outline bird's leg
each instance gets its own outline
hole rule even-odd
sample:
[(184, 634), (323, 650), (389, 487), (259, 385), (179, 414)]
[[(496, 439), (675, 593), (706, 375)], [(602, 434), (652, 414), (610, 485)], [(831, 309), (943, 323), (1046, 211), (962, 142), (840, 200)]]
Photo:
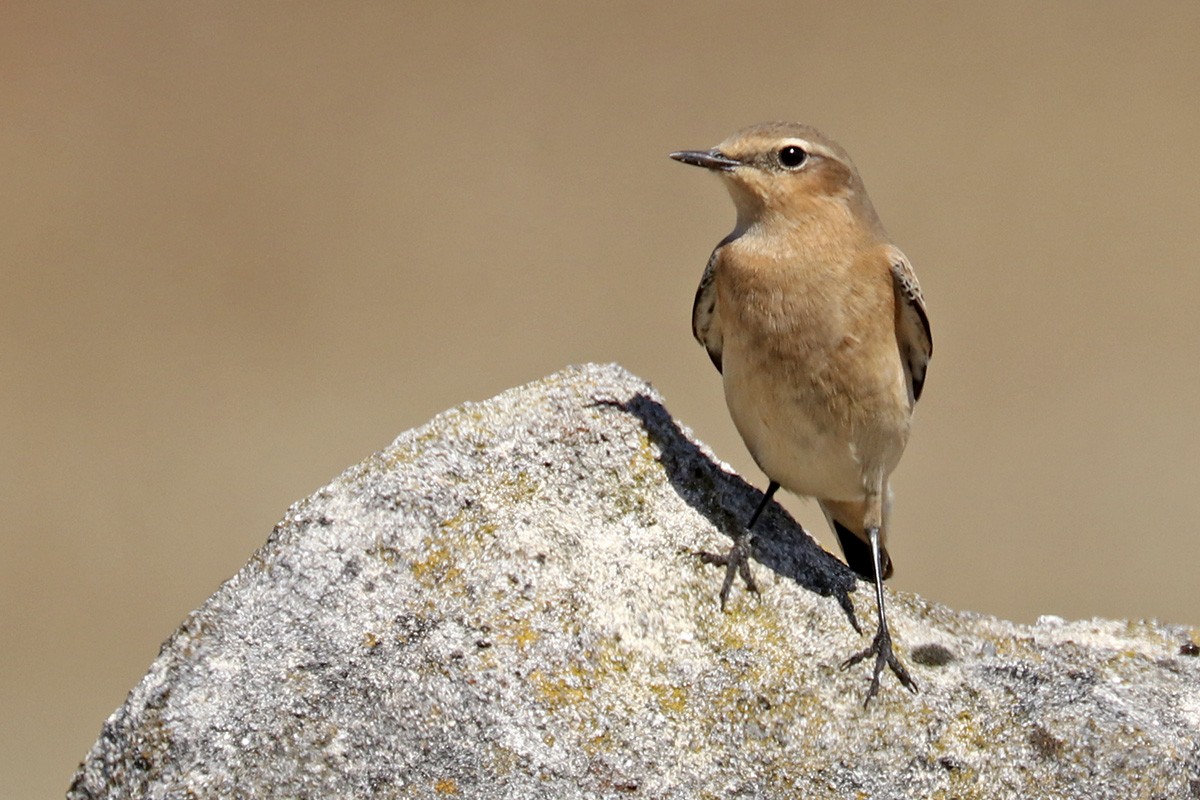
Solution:
[(735, 536), (733, 546), (724, 554), (701, 552), (695, 553), (704, 563), (727, 567), (719, 597), (721, 610), (724, 611), (735, 575), (740, 575), (747, 589), (755, 594), (759, 591), (751, 572), (750, 565), (752, 528), (779, 488), (779, 483), (770, 480), (767, 490), (758, 506), (752, 515), (744, 531)]
[(889, 667), (904, 686), (914, 693), (918, 691), (917, 685), (894, 653), (885, 611), (880, 549), (880, 530), (878, 526), (871, 526), (867, 530), (872, 552), (876, 595), (878, 614), (878, 630), (871, 645), (862, 651), (852, 656), (842, 664), (842, 669), (847, 669), (874, 654), (875, 658), (872, 680), (864, 702), (864, 709), (878, 692), (882, 673), (885, 665)]

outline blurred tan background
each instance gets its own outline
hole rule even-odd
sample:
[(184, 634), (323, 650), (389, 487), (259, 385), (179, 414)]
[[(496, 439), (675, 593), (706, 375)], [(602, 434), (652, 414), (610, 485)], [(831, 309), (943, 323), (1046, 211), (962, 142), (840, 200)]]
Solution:
[[(726, 416), (717, 375), (689, 334), (691, 296), (711, 247), (732, 227), (733, 208), (716, 179), (667, 160), (669, 150), (709, 147), (743, 124), (784, 117), (824, 127), (852, 152), (884, 221), (922, 276), (937, 346), (913, 441), (895, 479), (894, 585), (954, 606), (1032, 622), (1038, 615), (1136, 617), (1200, 624), (1195, 575), (1200, 557), (1200, 102), (1200, 4), (1060, 3), (940, 4), (887, 10), (874, 3), (516, 5), (361, 3), (53, 3), (5, 2), (0, 33), (0, 495), (3, 505), (0, 779), (14, 798), (62, 794), (77, 763), (181, 618), (244, 563), (288, 505), (433, 414), (583, 361), (617, 361), (657, 385), (673, 412), (751, 480), (763, 484)], [(816, 507), (790, 499), (787, 504), (832, 548)]]

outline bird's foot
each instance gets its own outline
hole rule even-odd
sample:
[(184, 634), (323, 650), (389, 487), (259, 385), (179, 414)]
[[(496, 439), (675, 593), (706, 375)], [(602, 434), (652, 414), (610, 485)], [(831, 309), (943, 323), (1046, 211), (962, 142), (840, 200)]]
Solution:
[(726, 554), (716, 554), (703, 551), (694, 553), (703, 563), (726, 567), (725, 576), (719, 596), (721, 610), (724, 611), (730, 590), (736, 575), (740, 575), (748, 591), (758, 594), (759, 590), (751, 572), (750, 565), (751, 546), (749, 534), (745, 534), (736, 538), (733, 545)]
[(890, 668), (903, 685), (914, 694), (918, 692), (918, 686), (893, 651), (890, 633), (885, 625), (881, 625), (878, 630), (871, 645), (843, 662), (841, 668), (845, 670), (873, 655), (875, 659), (872, 680), (863, 705), (867, 707), (870, 701), (878, 692), (882, 675), (885, 665)]

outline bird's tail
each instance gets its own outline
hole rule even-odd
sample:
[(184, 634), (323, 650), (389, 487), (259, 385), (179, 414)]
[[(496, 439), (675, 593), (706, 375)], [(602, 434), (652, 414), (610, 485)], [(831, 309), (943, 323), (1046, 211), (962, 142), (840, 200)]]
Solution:
[[(837, 536), (847, 565), (862, 578), (873, 581), (875, 574), (870, 544), (867, 540), (861, 522), (855, 523), (850, 520), (855, 519), (862, 520), (862, 503), (822, 501), (820, 505), (827, 519)], [(881, 544), (881, 564), (884, 581), (893, 575), (893, 565), (886, 548)]]

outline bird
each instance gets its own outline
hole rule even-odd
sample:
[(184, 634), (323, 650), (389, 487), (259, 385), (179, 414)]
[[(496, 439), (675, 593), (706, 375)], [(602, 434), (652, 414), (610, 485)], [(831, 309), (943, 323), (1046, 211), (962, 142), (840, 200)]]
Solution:
[(888, 482), (908, 442), (915, 403), (921, 397), (932, 352), (932, 336), (922, 291), (909, 260), (890, 240), (845, 149), (815, 128), (794, 122), (772, 122), (741, 129), (712, 149), (672, 152), (671, 159), (708, 170), (720, 176), (736, 207), (736, 226), (712, 251), (695, 294), (691, 330), (721, 374), (728, 412), (753, 459), (770, 480), (764, 497), (726, 554), (700, 553), (705, 562), (726, 567), (720, 598), (723, 610), (736, 574), (751, 592), (758, 592), (749, 564), (753, 526), (780, 486), (799, 496), (816, 498), (838, 540), (848, 566), (862, 578), (874, 582), (878, 627), (871, 645), (842, 662), (843, 670), (874, 656), (873, 671), (864, 706), (878, 693), (885, 666), (914, 694), (919, 688), (895, 653), (886, 615), (883, 582), (894, 570), (886, 545), (892, 495)]

